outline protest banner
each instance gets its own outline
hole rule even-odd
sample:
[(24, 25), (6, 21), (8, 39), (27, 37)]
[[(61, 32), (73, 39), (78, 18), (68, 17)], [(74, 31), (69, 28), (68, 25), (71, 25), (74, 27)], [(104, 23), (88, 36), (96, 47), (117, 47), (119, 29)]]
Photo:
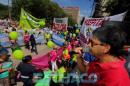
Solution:
[(101, 18), (85, 18), (82, 26), (80, 30), (80, 41), (82, 45), (84, 48), (87, 47), (88, 43), (89, 43), (89, 39), (91, 38), (93, 30), (94, 30), (99, 27), (101, 26), (104, 21), (123, 21), (124, 18), (127, 12), (126, 12), (112, 16)]
[(64, 45), (65, 41), (63, 36), (58, 34), (53, 33), (52, 38), (52, 39), (57, 45), (62, 46)]
[(67, 30), (68, 22), (68, 18), (54, 18), (53, 25), (53, 29), (60, 30)]
[(9, 47), (10, 45), (8, 34), (0, 34), (0, 44), (4, 47)]

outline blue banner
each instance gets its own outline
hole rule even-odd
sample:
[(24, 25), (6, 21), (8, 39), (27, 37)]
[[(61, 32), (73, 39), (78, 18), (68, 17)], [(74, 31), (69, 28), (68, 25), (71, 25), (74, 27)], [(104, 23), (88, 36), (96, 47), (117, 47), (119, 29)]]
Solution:
[[(9, 40), (8, 34), (0, 34), (0, 44), (4, 47), (10, 47), (11, 44)], [(46, 40), (45, 40), (43, 35), (37, 35), (39, 36), (35, 36), (36, 42), (37, 43), (42, 44), (46, 43)], [(22, 46), (23, 44), (24, 46), (24, 40), (22, 34), (19, 33), (18, 40), (17, 41), (18, 45)]]
[(47, 43), (46, 42), (46, 41), (43, 35), (41, 35), (43, 34), (39, 35), (36, 37), (35, 35), (36, 43), (41, 44)]
[(8, 39), (8, 34), (0, 34), (0, 44), (4, 47), (9, 47), (10, 46), (9, 37)]
[(65, 41), (63, 36), (58, 34), (55, 34), (55, 32), (52, 36), (53, 43), (54, 41), (57, 45), (62, 46), (64, 45)]

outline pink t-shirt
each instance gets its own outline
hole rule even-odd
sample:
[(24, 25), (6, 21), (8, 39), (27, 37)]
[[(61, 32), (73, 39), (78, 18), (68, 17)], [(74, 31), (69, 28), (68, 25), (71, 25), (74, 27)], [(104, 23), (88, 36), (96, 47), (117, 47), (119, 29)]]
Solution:
[(25, 34), (24, 37), (24, 42), (29, 42), (30, 36), (27, 34)]
[(51, 61), (52, 62), (56, 61), (57, 55), (56, 51), (54, 50), (53, 49), (50, 53)]
[(72, 50), (72, 46), (69, 44), (67, 47), (68, 51), (70, 52)]

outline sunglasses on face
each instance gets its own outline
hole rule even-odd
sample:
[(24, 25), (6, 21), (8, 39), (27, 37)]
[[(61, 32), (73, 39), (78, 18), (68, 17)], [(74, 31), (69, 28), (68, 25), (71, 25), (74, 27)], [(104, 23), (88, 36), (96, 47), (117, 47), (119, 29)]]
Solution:
[(91, 44), (91, 47), (97, 46), (98, 45), (103, 46), (105, 44), (103, 43), (96, 43), (91, 39), (89, 39), (89, 44)]

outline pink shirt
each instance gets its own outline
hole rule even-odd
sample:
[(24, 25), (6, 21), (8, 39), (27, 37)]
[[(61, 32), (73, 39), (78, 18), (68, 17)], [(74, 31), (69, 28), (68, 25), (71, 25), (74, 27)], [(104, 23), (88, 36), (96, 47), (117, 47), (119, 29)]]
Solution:
[(52, 62), (56, 61), (57, 55), (56, 50), (52, 50), (50, 53), (51, 61)]
[(72, 50), (72, 46), (69, 44), (67, 47), (68, 51), (70, 52)]
[(27, 34), (25, 34), (24, 37), (24, 42), (29, 42), (30, 36)]

